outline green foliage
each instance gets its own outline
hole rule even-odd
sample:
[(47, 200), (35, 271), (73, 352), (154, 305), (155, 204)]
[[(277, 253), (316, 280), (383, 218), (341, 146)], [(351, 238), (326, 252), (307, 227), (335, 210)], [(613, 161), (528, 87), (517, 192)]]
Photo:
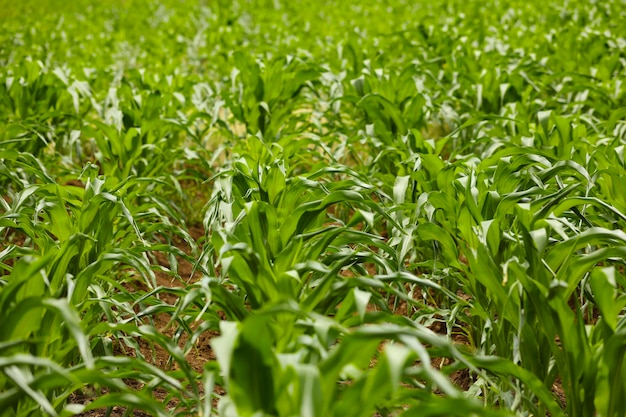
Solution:
[(621, 1), (564, 3), (550, 0), (542, 7), (517, 1), (365, 2), (133, 0), (104, 2), (43, 0), (0, 1), (0, 408), (8, 416), (69, 416), (92, 410), (123, 408), (128, 416), (140, 410), (156, 416), (436, 416), (451, 415), (616, 417), (626, 415), (626, 294), (626, 194), (624, 149), (626, 145), (626, 13)]

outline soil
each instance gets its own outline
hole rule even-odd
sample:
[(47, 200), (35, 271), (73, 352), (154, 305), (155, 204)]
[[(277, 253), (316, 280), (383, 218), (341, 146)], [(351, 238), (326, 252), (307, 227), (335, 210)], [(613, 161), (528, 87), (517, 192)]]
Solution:
[[(17, 247), (23, 247), (27, 239), (27, 235), (20, 230), (12, 229), (5, 234), (0, 242), (0, 252), (4, 251), (8, 246), (13, 245)], [(10, 268), (14, 266), (16, 258), (10, 257), (2, 261), (2, 263)], [(10, 273), (9, 270), (3, 269), (5, 268), (0, 268), (0, 276), (7, 275)]]

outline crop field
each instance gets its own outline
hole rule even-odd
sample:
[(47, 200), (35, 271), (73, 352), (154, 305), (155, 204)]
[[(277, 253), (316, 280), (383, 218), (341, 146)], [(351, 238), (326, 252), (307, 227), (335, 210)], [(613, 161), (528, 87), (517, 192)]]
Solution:
[(0, 0), (0, 416), (384, 417), (509, 416), (625, 417), (626, 407), (626, 4), (625, 0), (446, 0), (316, 0)]

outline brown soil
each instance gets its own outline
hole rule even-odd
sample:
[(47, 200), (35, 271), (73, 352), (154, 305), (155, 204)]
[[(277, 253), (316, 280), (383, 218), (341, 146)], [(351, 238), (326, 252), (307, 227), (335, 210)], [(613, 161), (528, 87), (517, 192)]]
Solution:
[[(18, 247), (23, 247), (27, 239), (27, 235), (20, 230), (11, 229), (6, 232), (2, 238), (0, 245), (0, 253), (6, 249), (11, 245)], [(5, 265), (12, 269), (16, 261), (17, 257), (9, 257), (1, 262)], [(2, 267), (0, 267), (0, 276), (7, 275), (9, 274), (9, 270)]]
[(562, 408), (565, 409), (566, 405), (566, 398), (565, 393), (563, 389), (562, 382), (560, 377), (561, 376), (557, 377), (554, 383), (553, 383), (551, 391), (553, 392), (560, 403)]

